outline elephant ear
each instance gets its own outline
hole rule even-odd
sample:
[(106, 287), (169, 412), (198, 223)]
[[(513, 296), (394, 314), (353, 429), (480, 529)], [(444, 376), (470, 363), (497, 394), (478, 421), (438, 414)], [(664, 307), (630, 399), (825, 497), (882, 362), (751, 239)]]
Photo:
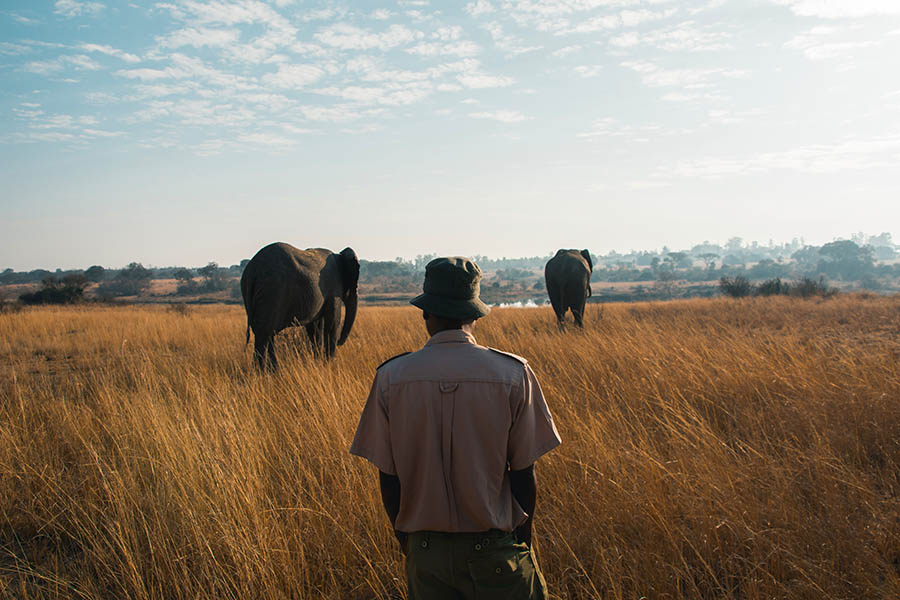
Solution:
[(587, 249), (583, 249), (580, 253), (585, 259), (590, 269), (592, 273), (593, 267), (592, 261), (590, 253)]
[(340, 252), (341, 263), (342, 281), (345, 294), (357, 291), (360, 268), (360, 262), (353, 248), (347, 247)]

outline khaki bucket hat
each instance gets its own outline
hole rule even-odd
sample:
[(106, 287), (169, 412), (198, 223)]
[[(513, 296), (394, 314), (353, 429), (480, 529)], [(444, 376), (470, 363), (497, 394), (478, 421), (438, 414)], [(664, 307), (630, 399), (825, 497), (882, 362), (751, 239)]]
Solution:
[(479, 298), (481, 271), (476, 263), (465, 257), (441, 257), (430, 261), (426, 266), (423, 289), (424, 293), (411, 300), (410, 303), (428, 313), (447, 318), (464, 320), (477, 319), (490, 313), (490, 308)]

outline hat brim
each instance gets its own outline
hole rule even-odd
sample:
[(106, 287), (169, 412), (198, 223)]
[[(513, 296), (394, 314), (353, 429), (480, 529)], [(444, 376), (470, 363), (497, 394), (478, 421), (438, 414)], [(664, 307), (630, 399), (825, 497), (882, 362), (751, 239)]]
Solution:
[(412, 299), (410, 303), (426, 312), (440, 317), (465, 320), (470, 319), (476, 319), (486, 316), (490, 311), (490, 307), (483, 302), (478, 297), (468, 300), (455, 300), (424, 293)]

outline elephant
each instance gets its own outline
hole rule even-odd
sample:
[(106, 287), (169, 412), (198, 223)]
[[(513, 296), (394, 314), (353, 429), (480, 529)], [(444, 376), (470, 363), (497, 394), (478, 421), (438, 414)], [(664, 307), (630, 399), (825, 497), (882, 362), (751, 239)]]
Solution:
[[(241, 277), (241, 291), (247, 316), (247, 344), (252, 328), (254, 335), (255, 358), (261, 370), (277, 370), (274, 342), (275, 334), (292, 325), (304, 325), (316, 353), (323, 352), (326, 358), (333, 357), (338, 346), (344, 343), (351, 331), (357, 312), (360, 263), (354, 250), (348, 247), (337, 254), (321, 247), (301, 250), (286, 243), (278, 242), (263, 247), (248, 262)], [(341, 323), (341, 310), (339, 300), (344, 304), (346, 313), (338, 338), (338, 329)]]
[(549, 260), (545, 267), (545, 281), (549, 297), (560, 328), (564, 326), (566, 312), (571, 309), (576, 327), (583, 327), (583, 315), (587, 298), (591, 296), (590, 279), (593, 267), (590, 252), (586, 249), (580, 251), (573, 249), (559, 249), (554, 257)]

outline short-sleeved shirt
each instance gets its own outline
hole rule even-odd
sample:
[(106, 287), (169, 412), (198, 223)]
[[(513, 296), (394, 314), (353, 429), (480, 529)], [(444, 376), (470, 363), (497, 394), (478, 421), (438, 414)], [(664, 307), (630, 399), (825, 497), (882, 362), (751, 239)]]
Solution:
[(445, 330), (434, 335), (421, 350), (391, 360), (379, 367), (349, 452), (367, 459), (385, 473), (398, 476), (401, 486), (401, 502), (395, 528), (401, 531), (477, 532), (492, 529), (511, 531), (528, 518), (511, 493), (509, 471), (530, 467), (538, 458), (562, 443), (534, 373), (525, 359), (477, 345), (473, 336), (462, 330)]

